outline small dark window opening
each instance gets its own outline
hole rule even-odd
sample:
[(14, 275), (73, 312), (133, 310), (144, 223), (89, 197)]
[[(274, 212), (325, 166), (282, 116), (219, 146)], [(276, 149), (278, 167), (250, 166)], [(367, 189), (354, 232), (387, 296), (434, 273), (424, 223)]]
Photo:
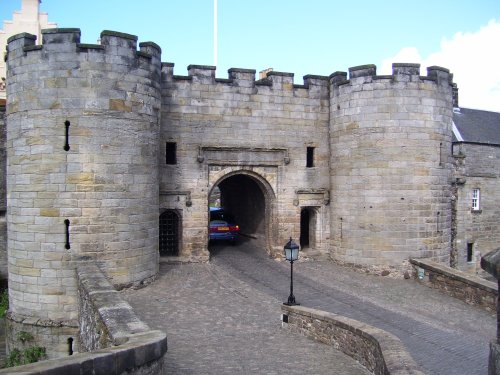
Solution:
[(69, 131), (70, 123), (69, 121), (65, 121), (65, 142), (64, 149), (65, 151), (69, 151), (70, 150), (69, 139)]
[(442, 141), (439, 145), (439, 166), (443, 166), (443, 144)]
[(70, 235), (69, 231), (70, 221), (67, 219), (64, 220), (66, 230), (65, 231), (65, 249), (69, 250), (71, 248), (70, 243)]
[(308, 168), (314, 167), (314, 147), (307, 147), (306, 165)]
[(468, 243), (467, 246), (467, 262), (472, 262), (473, 260), (473, 247), (474, 243)]
[(70, 336), (67, 340), (68, 346), (68, 353), (70, 356), (73, 355), (74, 351), (73, 350), (73, 343), (74, 339), (71, 337)]
[(169, 165), (173, 165), (177, 164), (176, 153), (176, 143), (174, 142), (167, 142), (166, 145), (166, 164)]
[(441, 214), (439, 210), (436, 215), (436, 229), (438, 233), (442, 233), (441, 222), (441, 216), (440, 216)]

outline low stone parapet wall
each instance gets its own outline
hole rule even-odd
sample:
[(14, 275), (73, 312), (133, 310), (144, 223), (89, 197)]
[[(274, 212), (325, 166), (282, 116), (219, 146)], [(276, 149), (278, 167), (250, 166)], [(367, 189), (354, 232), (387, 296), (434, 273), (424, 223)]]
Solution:
[(164, 357), (167, 351), (167, 338), (165, 333), (157, 330), (152, 330), (136, 316), (130, 305), (125, 301), (107, 280), (93, 261), (84, 261), (77, 264), (77, 272), (80, 306), (80, 333), (79, 348), (80, 352), (66, 357), (44, 361), (22, 366), (0, 370), (0, 374), (13, 374), (17, 373), (53, 375), (66, 374), (103, 374), (116, 375), (121, 374), (150, 375), (163, 373)]
[(357, 361), (375, 375), (423, 375), (424, 373), (420, 371), (415, 362), (402, 343), (397, 337), (380, 329), (371, 326), (352, 319), (331, 313), (300, 306), (292, 306), (282, 305), (282, 309), (288, 328), (293, 332), (299, 333), (320, 342), (331, 345)]
[(496, 283), (481, 278), (427, 259), (411, 259), (410, 261), (415, 269), (415, 276), (418, 281), (424, 285), (438, 290), (472, 305), (476, 305), (490, 311), (496, 311), (496, 303), (498, 292), (498, 287)]

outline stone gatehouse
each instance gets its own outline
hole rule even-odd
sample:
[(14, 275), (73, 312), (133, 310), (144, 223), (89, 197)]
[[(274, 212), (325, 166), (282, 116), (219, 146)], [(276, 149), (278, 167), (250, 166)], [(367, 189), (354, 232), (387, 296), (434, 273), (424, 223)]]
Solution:
[(297, 85), (292, 74), (272, 71), (257, 81), (255, 69), (229, 69), (227, 79), (216, 78), (214, 66), (189, 65), (186, 75), (175, 75), (174, 64), (162, 62), (160, 47), (152, 42), (137, 43), (137, 36), (103, 30), (99, 44), (80, 44), (80, 29), (44, 29), (40, 46), (32, 34), (19, 34), (9, 38), (7, 63), (6, 150), (7, 239), (9, 283), (13, 321), (35, 318), (48, 327), (55, 322), (71, 325), (78, 317), (74, 262), (78, 258), (94, 259), (116, 288), (147, 283), (157, 275), (160, 258), (178, 261), (209, 261), (208, 210), (215, 193), (223, 206), (234, 214), (244, 236), (257, 240), (273, 258), (281, 256), (283, 246), (291, 236), (301, 244), (303, 257), (330, 259), (364, 268), (401, 273), (408, 268), (408, 259), (425, 257), (449, 264), (452, 247), (452, 204), (453, 183), (452, 127), (454, 83), (448, 69), (433, 66), (421, 77), (419, 64), (393, 64), (392, 75), (377, 75), (375, 65), (363, 65), (326, 76), (308, 75)]

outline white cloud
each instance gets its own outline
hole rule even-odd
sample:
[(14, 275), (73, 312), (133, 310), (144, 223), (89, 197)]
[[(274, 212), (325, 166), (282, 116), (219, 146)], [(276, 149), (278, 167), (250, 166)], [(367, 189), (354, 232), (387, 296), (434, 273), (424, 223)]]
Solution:
[(477, 32), (469, 33), (458, 32), (450, 40), (446, 39), (441, 41), (440, 50), (426, 57), (422, 57), (416, 47), (405, 47), (391, 57), (382, 62), (380, 74), (390, 74), (392, 62), (408, 62), (421, 64), (421, 74), (426, 75), (426, 67), (436, 65), (449, 69), (454, 76), (454, 82), (458, 84), (459, 94), (459, 105), (463, 107), (488, 110), (500, 112), (500, 51), (497, 44), (500, 39), (500, 22), (492, 20)]

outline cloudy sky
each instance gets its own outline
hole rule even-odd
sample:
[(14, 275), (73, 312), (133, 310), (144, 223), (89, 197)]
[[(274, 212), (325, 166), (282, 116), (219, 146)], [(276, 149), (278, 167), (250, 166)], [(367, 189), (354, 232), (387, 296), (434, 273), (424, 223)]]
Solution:
[[(421, 63), (421, 74), (425, 75), (427, 66), (438, 65), (450, 69), (459, 88), (460, 106), (500, 112), (500, 0), (416, 0), (412, 1), (390, 0), (379, 1), (365, 0), (348, 1), (326, 0), (217, 0), (217, 77), (227, 78), (227, 70), (232, 67), (262, 70), (269, 68), (279, 71), (295, 73), (295, 83), (301, 84), (303, 74), (329, 75), (336, 71), (348, 71), (349, 67), (366, 64), (377, 64), (377, 74), (390, 74), (392, 62)], [(162, 61), (175, 63), (175, 74), (185, 75), (189, 64), (214, 65), (214, 0), (88, 0), (82, 1), (42, 0), (41, 11), (49, 13), (49, 20), (57, 23), (59, 27), (76, 27), (82, 30), (82, 42), (95, 44), (102, 30), (112, 30), (137, 35), (140, 41), (153, 41), (162, 47)], [(12, 20), (12, 12), (21, 8), (21, 0), (0, 0), (0, 20)]]

